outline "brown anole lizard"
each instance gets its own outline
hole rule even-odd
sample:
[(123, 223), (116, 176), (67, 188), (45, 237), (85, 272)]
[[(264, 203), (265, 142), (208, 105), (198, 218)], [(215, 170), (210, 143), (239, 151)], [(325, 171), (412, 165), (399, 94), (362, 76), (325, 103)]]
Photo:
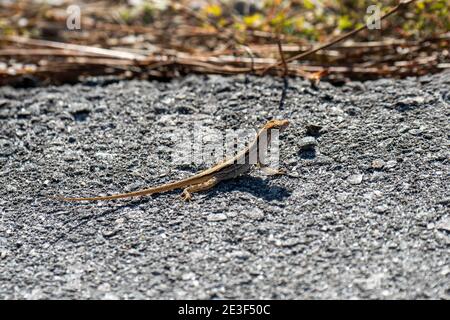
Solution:
[[(263, 126), (257, 134), (255, 139), (243, 150), (235, 156), (216, 165), (210, 168), (200, 172), (191, 177), (167, 184), (138, 191), (108, 196), (88, 197), (83, 198), (57, 197), (57, 199), (65, 201), (95, 201), (134, 197), (148, 195), (184, 188), (181, 195), (184, 200), (192, 200), (192, 193), (208, 190), (221, 181), (234, 178), (249, 171), (252, 165), (250, 161), (251, 154), (256, 155), (257, 165), (269, 174), (281, 174), (282, 170), (277, 170), (269, 167), (263, 162), (267, 148), (271, 141), (272, 134), (272, 130), (276, 130), (283, 131), (289, 124), (289, 120), (270, 120)], [(261, 148), (261, 140), (265, 145)]]

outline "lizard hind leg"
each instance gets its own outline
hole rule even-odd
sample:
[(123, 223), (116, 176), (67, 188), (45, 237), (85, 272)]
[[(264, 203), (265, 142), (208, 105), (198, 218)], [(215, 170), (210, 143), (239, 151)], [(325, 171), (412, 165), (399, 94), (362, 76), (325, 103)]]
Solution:
[(278, 175), (282, 175), (286, 174), (287, 171), (285, 169), (281, 168), (282, 169), (277, 169), (269, 167), (263, 166), (265, 167), (260, 167), (264, 174), (270, 176)]
[(181, 195), (181, 196), (184, 201), (188, 201), (192, 200), (192, 193), (203, 191), (205, 191), (213, 187), (218, 183), (218, 179), (214, 177), (202, 183), (191, 185), (184, 189)]

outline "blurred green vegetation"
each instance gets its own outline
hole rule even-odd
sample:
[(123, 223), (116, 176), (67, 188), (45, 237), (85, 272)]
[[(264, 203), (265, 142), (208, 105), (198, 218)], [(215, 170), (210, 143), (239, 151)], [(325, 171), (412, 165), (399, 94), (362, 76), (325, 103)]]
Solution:
[[(383, 0), (379, 1), (367, 0), (252, 0), (245, 1), (233, 0), (187, 0), (181, 1), (159, 0), (128, 0), (114, 1), (110, 0), (110, 9), (106, 11), (88, 10), (89, 15), (96, 19), (133, 25), (151, 26), (159, 19), (170, 18), (176, 20), (183, 20), (183, 12), (179, 10), (180, 5), (190, 8), (204, 21), (190, 20), (189, 24), (212, 29), (217, 27), (226, 28), (243, 33), (250, 31), (277, 32), (307, 40), (320, 41), (358, 27), (365, 23), (365, 18), (368, 14), (366, 9), (372, 5), (376, 5), (380, 8), (382, 13), (398, 4), (399, 0)], [(395, 18), (383, 22), (383, 36), (421, 38), (449, 32), (450, 28), (450, 0), (419, 0), (409, 6), (407, 11), (397, 14)], [(83, 8), (89, 6), (95, 6), (96, 1), (42, 0), (36, 1), (30, 0), (26, 1), (18, 0), (17, 3), (24, 3), (30, 7), (23, 10), (31, 13), (30, 8), (36, 7), (34, 20), (39, 19), (45, 20), (47, 10), (56, 7), (63, 8), (72, 3), (81, 4)], [(20, 24), (21, 20), (16, 18), (0, 14), (0, 34), (6, 35), (31, 31)], [(379, 33), (375, 32), (368, 35), (369, 39), (379, 37)]]
[[(399, 0), (384, 0), (380, 1), (366, 0), (269, 0), (253, 1), (212, 0), (208, 1), (186, 1), (198, 4), (200, 14), (213, 23), (223, 27), (231, 26), (239, 31), (252, 30), (271, 32), (275, 31), (312, 40), (319, 40), (327, 37), (331, 34), (338, 34), (358, 27), (365, 23), (364, 17), (368, 15), (367, 10), (370, 6), (375, 5), (379, 7), (382, 13), (398, 4)], [(431, 36), (448, 32), (450, 28), (450, 0), (419, 0), (412, 4), (407, 11), (399, 15), (392, 21), (386, 23), (383, 34), (397, 37), (400, 32), (403, 37), (414, 37), (418, 38)], [(139, 6), (145, 9), (154, 5), (155, 1), (143, 1)], [(167, 5), (162, 8), (166, 10), (171, 6)]]

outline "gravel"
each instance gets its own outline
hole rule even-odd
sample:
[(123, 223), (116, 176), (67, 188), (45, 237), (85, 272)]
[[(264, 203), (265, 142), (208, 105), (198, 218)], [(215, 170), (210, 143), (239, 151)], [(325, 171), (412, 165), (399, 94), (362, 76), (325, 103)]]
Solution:
[[(450, 72), (425, 77), (400, 80), (384, 79), (362, 83), (352, 82), (339, 87), (322, 82), (316, 91), (306, 81), (290, 79), (283, 110), (278, 108), (283, 82), (271, 77), (190, 76), (169, 82), (114, 81), (97, 78), (72, 86), (19, 89), (0, 87), (0, 261), (0, 298), (50, 299), (67, 298), (98, 299), (225, 299), (229, 298), (294, 299), (370, 298), (383, 299), (450, 299), (449, 158)], [(258, 127), (270, 118), (288, 118), (292, 124), (281, 136), (281, 166), (289, 170), (286, 176), (267, 177), (256, 170), (247, 176), (220, 184), (213, 190), (195, 195), (191, 203), (180, 202), (179, 191), (138, 199), (92, 203), (62, 203), (45, 197), (56, 194), (84, 196), (129, 191), (178, 179), (208, 166), (204, 163), (178, 164), (171, 162), (172, 136), (201, 122), (207, 128), (220, 130)]]

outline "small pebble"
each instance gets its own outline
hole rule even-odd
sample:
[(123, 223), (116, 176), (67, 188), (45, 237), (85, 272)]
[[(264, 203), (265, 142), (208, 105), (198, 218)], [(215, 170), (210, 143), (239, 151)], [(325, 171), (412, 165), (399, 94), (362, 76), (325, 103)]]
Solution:
[(0, 252), (0, 260), (6, 258), (8, 255), (8, 251), (4, 250), (3, 250), (1, 251)]
[(396, 166), (397, 162), (398, 161), (392, 160), (390, 160), (386, 162), (384, 166), (386, 168), (392, 168)]
[(384, 167), (385, 163), (384, 161), (380, 159), (377, 159), (372, 162), (372, 168), (375, 169), (380, 169)]
[(111, 290), (111, 285), (108, 283), (103, 283), (99, 285), (97, 289), (100, 291), (102, 291), (106, 292)]
[(226, 255), (232, 258), (238, 258), (236, 259), (246, 260), (250, 258), (251, 256), (248, 252), (238, 250), (240, 251), (235, 251), (228, 254)]
[(336, 195), (336, 199), (341, 202), (347, 201), (345, 200), (348, 198), (348, 194), (346, 193), (339, 193)]
[(406, 101), (407, 102), (411, 104), (418, 104), (416, 105), (423, 104), (425, 102), (425, 98), (421, 96), (415, 96), (417, 97), (408, 98), (410, 99), (405, 99)]
[(315, 138), (311, 136), (307, 136), (300, 140), (299, 145), (300, 150), (310, 150), (317, 146), (317, 142)]
[(356, 175), (352, 175), (348, 177), (348, 181), (349, 183), (354, 185), (359, 184), (362, 182), (363, 176), (362, 174), (354, 174)]
[(374, 208), (374, 211), (377, 213), (384, 213), (390, 208), (387, 205), (383, 204), (384, 205), (380, 205)]
[(242, 213), (247, 217), (251, 219), (257, 220), (261, 220), (264, 218), (264, 214), (263, 211), (257, 208), (255, 208), (251, 210), (244, 210)]
[(100, 298), (103, 300), (119, 300), (119, 297), (116, 295), (110, 292), (106, 293), (103, 297)]
[(195, 274), (191, 272), (186, 273), (182, 274), (181, 279), (185, 281), (190, 280), (195, 278)]
[(297, 178), (301, 175), (296, 171), (292, 170), (293, 171), (288, 171), (287, 176), (295, 178)]
[(436, 202), (439, 204), (446, 205), (450, 203), (450, 197), (446, 197), (446, 198), (441, 199)]
[(232, 212), (227, 212), (227, 214), (226, 214), (228, 218), (232, 218), (237, 216), (239, 214), (235, 211), (230, 211)]
[(212, 214), (208, 215), (207, 220), (207, 221), (214, 222), (222, 221), (227, 220), (227, 215), (223, 214), (219, 213), (221, 214)]
[(450, 232), (450, 217), (446, 217), (446, 218), (441, 219), (438, 223), (436, 227), (437, 229), (441, 230), (445, 230)]
[(103, 236), (107, 238), (113, 237), (114, 236), (120, 232), (120, 229), (111, 229), (109, 230), (104, 230), (102, 233)]
[(7, 192), (16, 192), (17, 190), (17, 188), (15, 186), (11, 185), (6, 185), (6, 188), (5, 188)]

